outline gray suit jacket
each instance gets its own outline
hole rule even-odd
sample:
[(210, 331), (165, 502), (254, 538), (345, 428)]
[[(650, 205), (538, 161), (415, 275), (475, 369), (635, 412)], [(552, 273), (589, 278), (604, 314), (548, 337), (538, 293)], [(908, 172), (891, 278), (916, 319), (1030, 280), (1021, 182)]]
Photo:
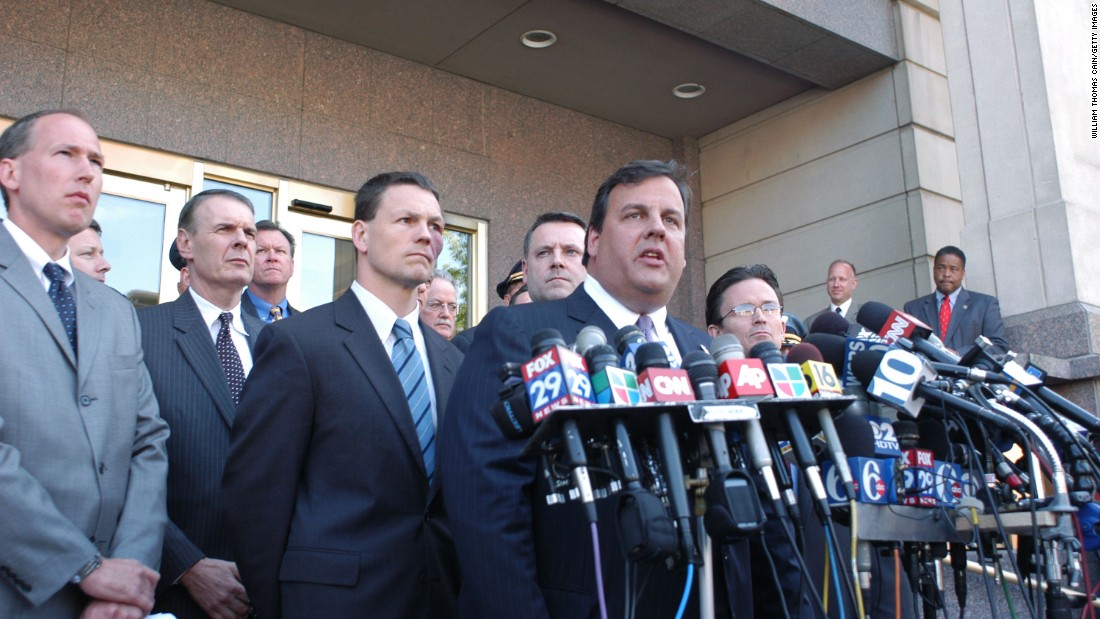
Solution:
[[(220, 490), (222, 472), (228, 452), (230, 428), (235, 416), (235, 407), (208, 327), (204, 322), (191, 294), (186, 292), (175, 301), (139, 311), (147, 363), (157, 397), (162, 404), (161, 413), (173, 431), (169, 443), (168, 510), (169, 522), (164, 541), (164, 554), (156, 606), (157, 612), (172, 612), (182, 619), (205, 616), (182, 585), (173, 585), (184, 572), (202, 557), (232, 560), (224, 519)], [(264, 323), (254, 316), (242, 313), (251, 348)]]
[(88, 599), (69, 580), (97, 551), (106, 557), (133, 558), (155, 569), (159, 563), (165, 523), (165, 494), (167, 425), (159, 416), (149, 376), (143, 361), (139, 327), (132, 306), (120, 294), (77, 271), (73, 288), (77, 306), (78, 360), (75, 356), (51, 300), (11, 235), (0, 225), (0, 403), (0, 594), (0, 617), (76, 617)]
[[(858, 301), (854, 300), (849, 308), (847, 314), (843, 317), (851, 323), (857, 323), (856, 319), (861, 305)], [(812, 314), (803, 320), (808, 330), (816, 318), (822, 314), (831, 312), (831, 306), (826, 306), (826, 307)]]
[[(949, 348), (954, 350), (960, 355), (965, 355), (974, 345), (975, 338), (983, 334), (1004, 351), (1009, 351), (1009, 345), (1006, 339), (1004, 326), (997, 299), (992, 296), (967, 290), (963, 287), (957, 297), (944, 343)], [(908, 302), (904, 306), (904, 311), (931, 326), (936, 334), (940, 336), (939, 308), (936, 302), (936, 294), (934, 292)]]

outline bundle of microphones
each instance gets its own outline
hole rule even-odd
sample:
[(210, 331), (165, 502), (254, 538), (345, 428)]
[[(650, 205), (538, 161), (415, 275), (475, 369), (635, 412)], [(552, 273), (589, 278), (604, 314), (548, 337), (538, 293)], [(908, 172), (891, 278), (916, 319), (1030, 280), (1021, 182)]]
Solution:
[[(735, 336), (718, 336), (706, 350), (686, 351), (681, 362), (663, 342), (648, 342), (636, 326), (621, 328), (610, 341), (598, 327), (584, 327), (571, 347), (551, 328), (535, 334), (529, 362), (502, 366), (500, 398), (491, 412), (502, 432), (511, 439), (529, 439), (526, 452), (542, 459), (546, 500), (552, 504), (580, 498), (591, 523), (597, 522), (596, 499), (617, 496), (617, 528), (626, 555), (635, 560), (663, 561), (670, 566), (701, 562), (692, 526), (692, 505), (705, 504), (706, 533), (723, 543), (760, 532), (768, 512), (786, 522), (799, 519), (797, 487), (789, 472), (797, 466), (826, 530), (834, 509), (845, 515), (856, 504), (898, 505), (941, 510), (958, 510), (975, 524), (979, 513), (1009, 509), (1053, 511), (1057, 524), (1042, 536), (1070, 549), (1056, 554), (1072, 579), (1077, 572), (1074, 516), (1077, 506), (1090, 502), (1095, 491), (1100, 457), (1086, 435), (1100, 432), (1100, 419), (1044, 387), (1041, 369), (1020, 366), (1012, 352), (999, 350), (982, 337), (963, 359), (945, 347), (925, 324), (882, 303), (864, 303), (854, 324), (827, 312), (812, 323), (809, 336), (784, 356), (772, 343), (757, 343), (747, 356)], [(1017, 465), (1001, 453), (1012, 443), (1023, 446), (1027, 456)], [(1085, 526), (1085, 546), (1100, 546), (1100, 535)], [(1048, 598), (1055, 577), (1063, 573), (1052, 569), (1047, 575)], [(954, 563), (966, 563), (964, 553), (953, 553)], [(1044, 477), (1054, 492), (1045, 492)]]

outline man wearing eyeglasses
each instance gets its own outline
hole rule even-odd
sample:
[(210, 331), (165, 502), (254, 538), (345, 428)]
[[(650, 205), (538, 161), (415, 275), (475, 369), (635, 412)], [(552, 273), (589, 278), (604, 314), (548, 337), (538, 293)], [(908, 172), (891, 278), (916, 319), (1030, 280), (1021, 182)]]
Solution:
[(782, 298), (776, 276), (768, 266), (761, 264), (741, 266), (729, 270), (713, 284), (708, 294), (706, 306), (706, 319), (711, 337), (726, 333), (736, 335), (746, 352), (759, 342), (770, 341), (778, 347), (782, 346), (785, 329), (782, 318)]
[(420, 305), (420, 320), (449, 341), (455, 336), (456, 328), (456, 321), (458, 310), (456, 285), (452, 276), (443, 270), (435, 270), (432, 279), (428, 282), (425, 293)]

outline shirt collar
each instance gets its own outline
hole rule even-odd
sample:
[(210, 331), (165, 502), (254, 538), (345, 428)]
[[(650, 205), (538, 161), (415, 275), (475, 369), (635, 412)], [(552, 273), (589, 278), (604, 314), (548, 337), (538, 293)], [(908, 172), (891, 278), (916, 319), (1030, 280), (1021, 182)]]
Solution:
[(49, 289), (50, 281), (43, 272), (45, 265), (50, 262), (56, 262), (65, 272), (65, 286), (71, 286), (75, 279), (70, 259), (70, 252), (67, 246), (63, 256), (55, 261), (51, 259), (46, 251), (31, 237), (10, 219), (5, 219), (2, 223), (13, 238), (15, 242), (30, 264), (31, 268), (47, 291)]
[(854, 299), (850, 297), (848, 300), (838, 305), (830, 303), (830, 307), (831, 311), (835, 312), (838, 307), (840, 308), (842, 313), (846, 316), (851, 305)]
[[(640, 314), (631, 310), (611, 295), (590, 273), (582, 283), (584, 289), (598, 306), (608, 317), (617, 329), (636, 324)], [(667, 324), (667, 307), (664, 306), (648, 314), (652, 320), (659, 339), (669, 347), (678, 361), (680, 356), (677, 344)], [(607, 334), (609, 338), (615, 334)]]
[(220, 316), (223, 312), (227, 311), (232, 314), (231, 327), (234, 330), (246, 336), (248, 335), (241, 316), (241, 307), (240, 303), (230, 310), (224, 310), (215, 305), (198, 294), (192, 287), (187, 290), (191, 295), (206, 325), (212, 328), (216, 325), (220, 326)]
[[(393, 310), (375, 295), (360, 285), (358, 281), (353, 281), (350, 288), (356, 296), (375, 329), (380, 340), (387, 345), (387, 349), (391, 348), (392, 330), (398, 317)], [(409, 325), (418, 348), (422, 348), (423, 337), (419, 328), (419, 304), (407, 315), (402, 317)]]
[[(954, 290), (948, 297), (950, 298), (950, 304), (953, 309), (956, 304), (956, 302), (961, 291), (963, 290), (961, 286)], [(943, 301), (944, 295), (937, 290), (935, 294), (936, 294), (936, 302), (937, 306), (941, 305)]]
[[(270, 322), (270, 312), (273, 305), (260, 297), (252, 293), (250, 289), (246, 288), (246, 292), (256, 309), (258, 317), (266, 322)], [(285, 297), (281, 303), (274, 305), (281, 309), (283, 317), (287, 317), (287, 309), (288, 303)]]

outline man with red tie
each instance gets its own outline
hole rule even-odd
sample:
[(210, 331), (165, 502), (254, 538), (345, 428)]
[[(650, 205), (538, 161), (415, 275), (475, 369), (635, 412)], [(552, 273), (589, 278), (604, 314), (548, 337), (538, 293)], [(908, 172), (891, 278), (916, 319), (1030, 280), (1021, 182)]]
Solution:
[(963, 355), (972, 348), (977, 337), (983, 335), (1003, 350), (1009, 350), (998, 302), (995, 297), (962, 289), (966, 259), (962, 249), (950, 245), (942, 248), (935, 254), (933, 275), (937, 291), (904, 304), (904, 311), (931, 326), (947, 347)]

